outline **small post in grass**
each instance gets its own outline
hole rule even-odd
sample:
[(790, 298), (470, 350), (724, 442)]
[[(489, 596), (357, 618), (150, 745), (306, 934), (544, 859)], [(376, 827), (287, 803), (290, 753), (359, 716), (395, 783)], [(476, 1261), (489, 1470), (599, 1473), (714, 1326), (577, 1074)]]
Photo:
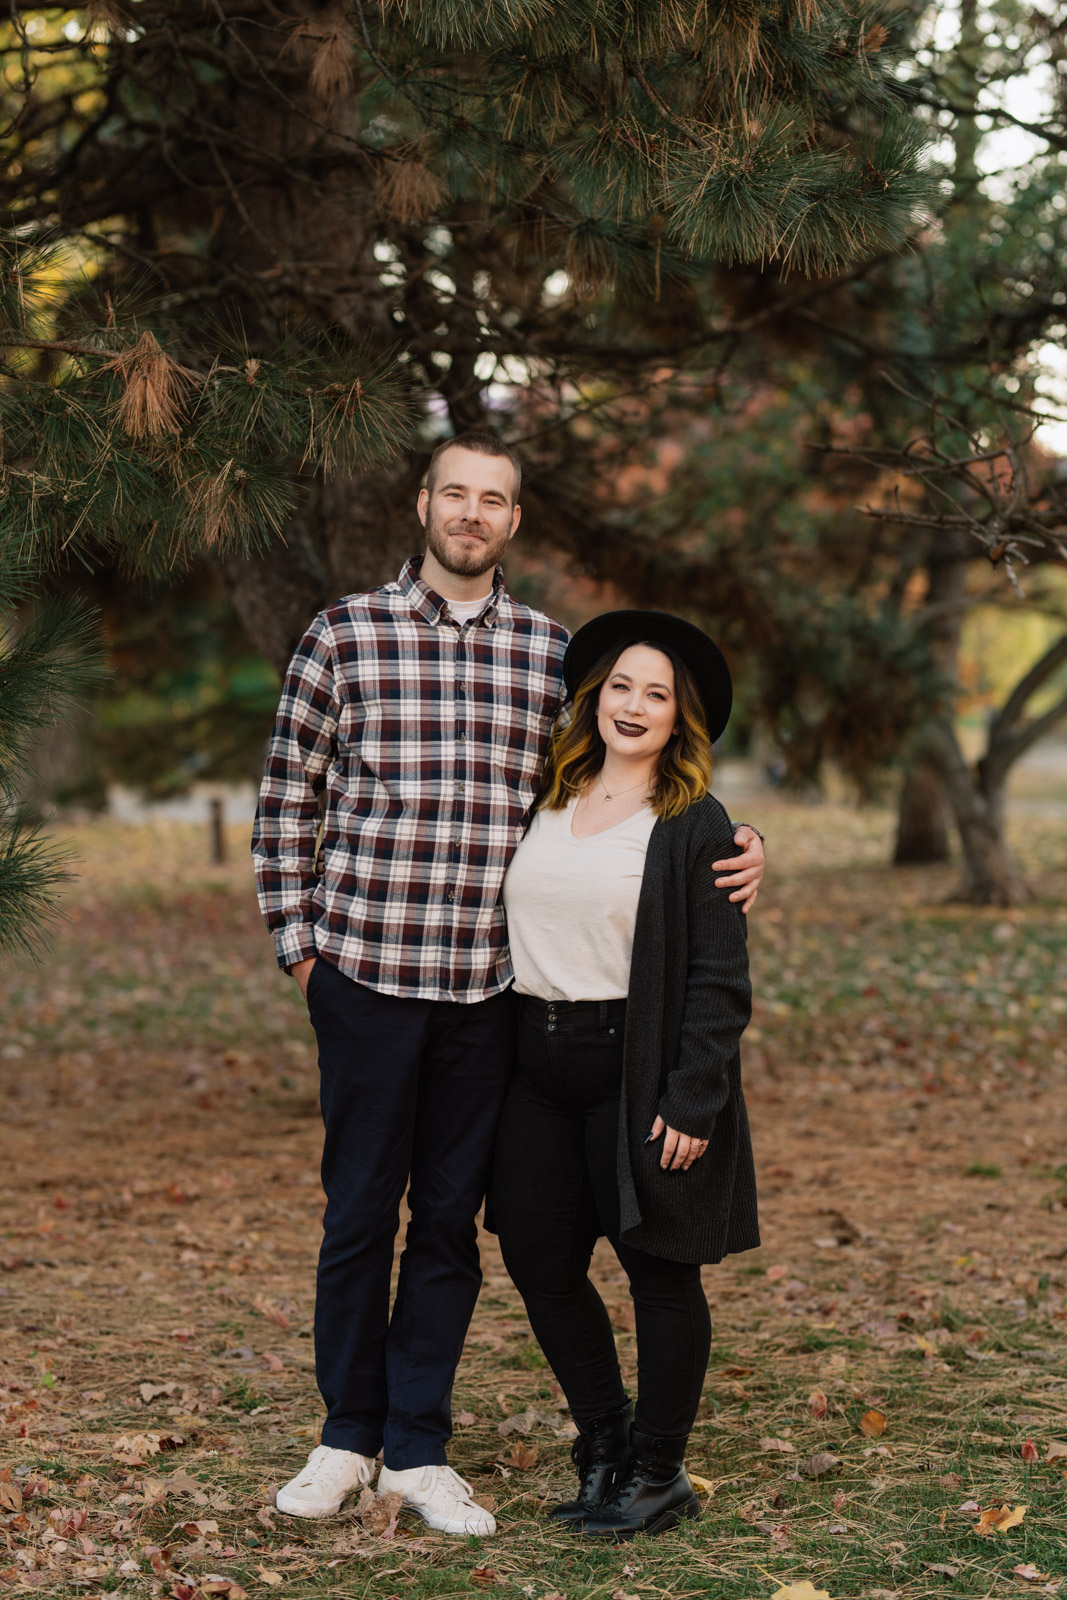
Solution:
[(212, 864), (223, 864), (226, 858), (226, 847), (224, 825), (224, 803), (221, 797), (217, 796), (210, 799), (210, 823), (211, 857)]

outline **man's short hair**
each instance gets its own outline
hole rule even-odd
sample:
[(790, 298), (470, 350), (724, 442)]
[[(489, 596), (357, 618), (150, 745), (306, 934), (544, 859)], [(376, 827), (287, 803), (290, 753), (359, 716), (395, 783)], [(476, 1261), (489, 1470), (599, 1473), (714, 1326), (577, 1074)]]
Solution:
[(521, 486), (522, 466), (515, 454), (495, 435), (487, 431), (472, 430), (442, 441), (433, 452), (427, 469), (425, 485), (428, 494), (432, 497), (438, 474), (438, 461), (442, 454), (449, 449), (457, 447), (488, 456), (505, 458), (511, 463), (514, 473), (514, 487), (511, 504), (517, 503)]

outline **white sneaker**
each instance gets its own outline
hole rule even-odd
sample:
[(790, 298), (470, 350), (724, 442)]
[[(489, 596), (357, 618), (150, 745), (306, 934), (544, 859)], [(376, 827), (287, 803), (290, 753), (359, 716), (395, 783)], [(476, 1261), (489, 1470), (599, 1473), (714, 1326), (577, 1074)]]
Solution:
[(311, 1453), (304, 1469), (276, 1493), (276, 1508), (285, 1514), (308, 1518), (324, 1518), (337, 1514), (349, 1493), (370, 1483), (374, 1473), (375, 1461), (355, 1452), (319, 1445)]
[(399, 1492), (403, 1498), (403, 1507), (420, 1515), (432, 1529), (454, 1534), (490, 1535), (496, 1532), (495, 1519), (489, 1511), (473, 1502), (473, 1488), (450, 1467), (442, 1465), (428, 1465), (407, 1470), (392, 1470), (383, 1466), (378, 1477), (378, 1493)]

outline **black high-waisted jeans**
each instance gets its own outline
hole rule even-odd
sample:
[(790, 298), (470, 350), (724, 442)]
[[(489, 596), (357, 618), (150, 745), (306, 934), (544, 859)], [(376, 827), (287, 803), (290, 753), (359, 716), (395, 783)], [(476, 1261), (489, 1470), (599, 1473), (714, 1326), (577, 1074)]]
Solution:
[(669, 1261), (628, 1246), (619, 1238), (619, 1204), (616, 1165), (625, 1001), (552, 1004), (520, 997), (518, 1071), (507, 1095), (497, 1139), (492, 1190), (495, 1219), (505, 1265), (524, 1300), (531, 1325), (579, 1423), (621, 1408), (626, 1400), (608, 1313), (587, 1274), (598, 1235), (606, 1235), (627, 1275), (635, 1311), (639, 1386), (635, 1424), (642, 1432), (671, 1438), (688, 1435), (695, 1419), (710, 1350), (711, 1324), (698, 1266)]

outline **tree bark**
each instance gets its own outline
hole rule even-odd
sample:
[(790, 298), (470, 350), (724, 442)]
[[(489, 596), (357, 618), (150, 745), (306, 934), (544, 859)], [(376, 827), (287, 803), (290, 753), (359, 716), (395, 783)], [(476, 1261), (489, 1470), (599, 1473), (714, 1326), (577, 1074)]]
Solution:
[(938, 765), (926, 755), (917, 755), (907, 768), (902, 784), (893, 861), (894, 866), (924, 865), (948, 862), (950, 856), (949, 839), (949, 806), (944, 779)]
[(936, 727), (936, 748), (948, 795), (954, 811), (962, 848), (962, 882), (952, 898), (972, 904), (1009, 907), (1025, 904), (1033, 894), (1020, 874), (1007, 843), (1004, 830), (1005, 778), (987, 786), (982, 784), (978, 773), (968, 767), (950, 721), (946, 717)]

